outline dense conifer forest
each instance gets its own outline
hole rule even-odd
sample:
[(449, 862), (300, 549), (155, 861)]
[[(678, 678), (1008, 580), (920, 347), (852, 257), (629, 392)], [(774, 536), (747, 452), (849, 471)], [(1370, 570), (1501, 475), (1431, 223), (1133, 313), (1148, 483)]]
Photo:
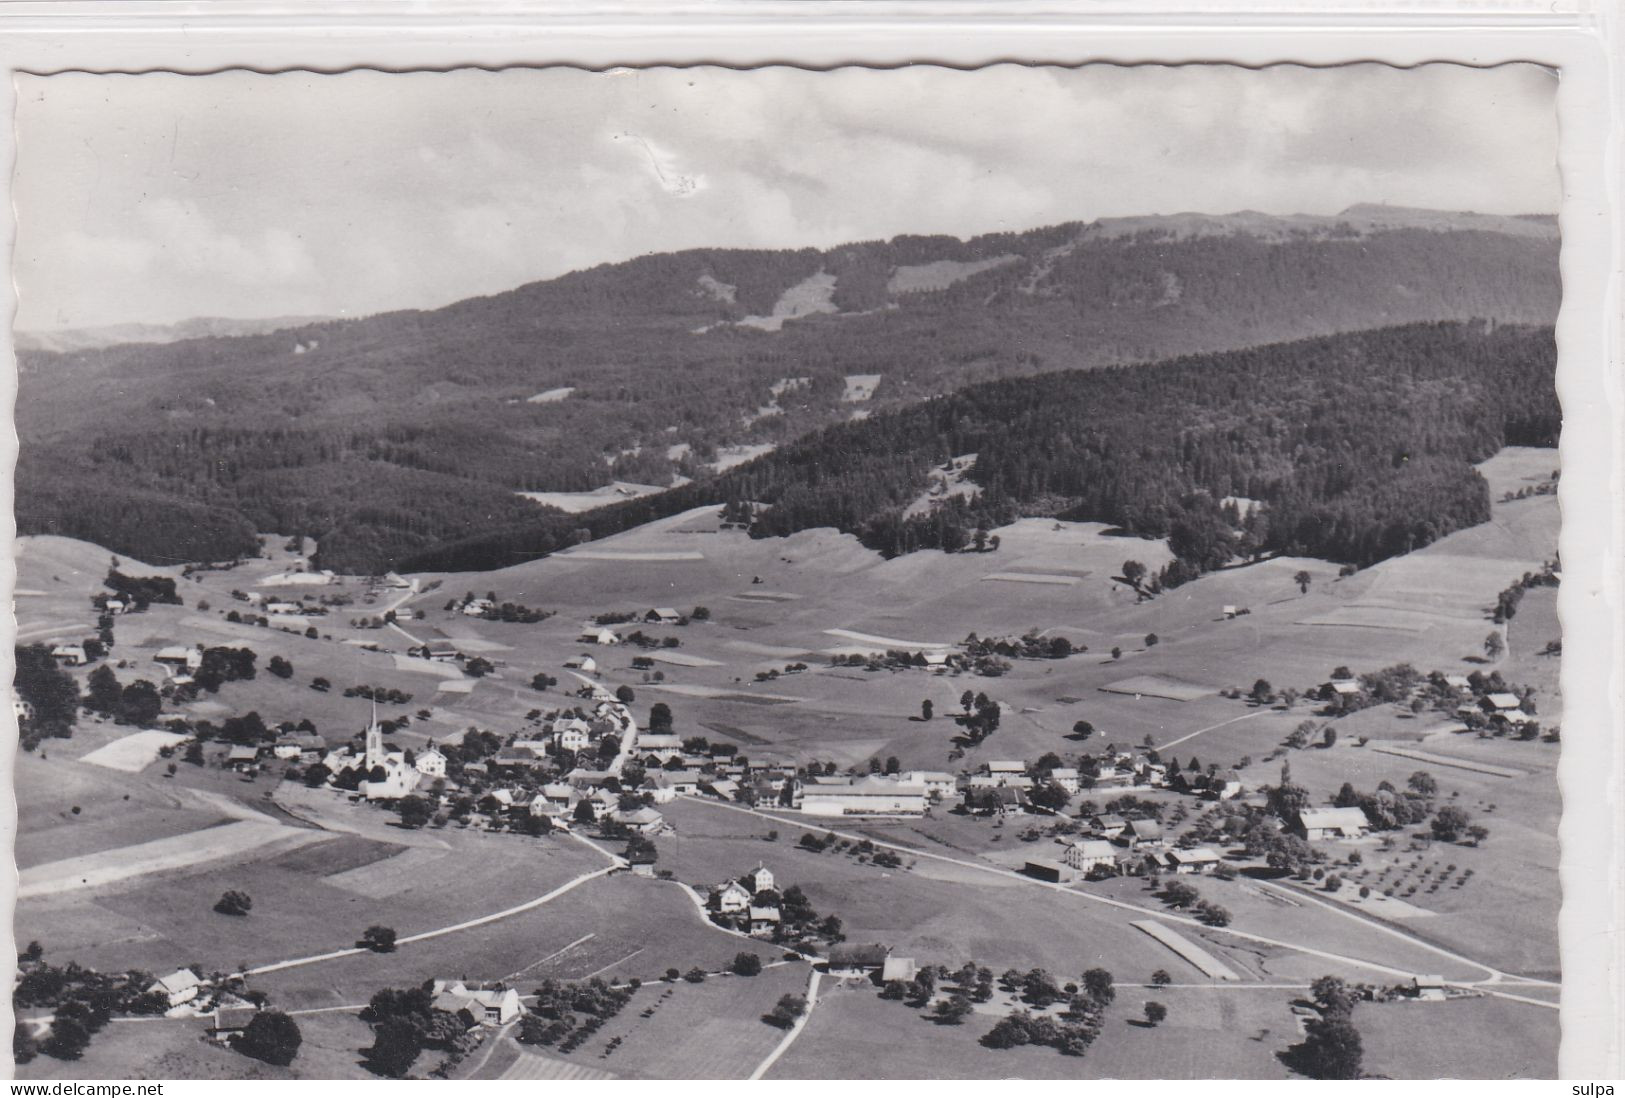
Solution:
[[(829, 428), (714, 479), (572, 518), (525, 523), (415, 555), (404, 566), (424, 570), (488, 569), (507, 565), (719, 499), (736, 515), (751, 514), (753, 535), (771, 537), (818, 526), (836, 526), (889, 556), (925, 548), (960, 549), (973, 542), (975, 530), (1024, 514), (1106, 522), (1138, 535), (1168, 536), (1179, 560), (1165, 579), (1176, 583), (1235, 558), (1281, 552), (1364, 565), (1408, 551), (1489, 518), (1488, 486), (1471, 466), (1508, 445), (1554, 446), (1560, 429), (1552, 328), (1471, 322), (1405, 326), (1134, 366), (990, 382), (859, 422)], [(976, 502), (954, 501), (928, 516), (905, 520), (903, 512), (926, 488), (928, 471), (953, 455), (977, 454), (969, 477), (983, 489)], [(1227, 496), (1259, 501), (1244, 517)]]
[[(1556, 230), (1549, 220), (1356, 209), (1339, 218), (1170, 218), (1068, 225), (973, 239), (905, 237), (820, 251), (692, 251), (615, 263), (435, 310), (301, 324), (274, 333), (19, 354), (17, 515), (20, 533), (67, 533), (152, 562), (228, 558), (251, 549), (253, 530), (317, 537), (326, 566), (368, 572), (432, 557), (438, 546), (525, 526), (597, 529), (610, 519), (551, 514), (514, 492), (590, 490), (616, 479), (663, 486), (680, 477), (705, 479), (720, 447), (751, 444), (781, 445), (846, 422), (861, 408), (845, 398), (849, 375), (878, 374), (881, 383), (861, 409), (878, 417), (981, 382), (1155, 360), (1409, 322), (1491, 317), (1501, 322), (1551, 323), (1559, 297)], [(1143, 498), (1132, 479), (1116, 485), (1124, 500), (1103, 500), (1043, 463), (1008, 464), (995, 445), (985, 455), (986, 508), (1036, 507), (1043, 491), (1155, 528), (1170, 501)], [(971, 514), (906, 525), (889, 514), (917, 482), (917, 468), (900, 466), (878, 479), (849, 477), (844, 523), (892, 551), (952, 541)], [(784, 491), (762, 528), (776, 529), (829, 505), (819, 479)], [(1225, 441), (1188, 432), (1195, 483), (1224, 480)], [(783, 323), (761, 320), (797, 294), (823, 309)], [(1421, 461), (1404, 477), (1448, 493), (1445, 474)], [(1312, 498), (1351, 500), (1378, 487), (1327, 483)], [(807, 379), (774, 397), (773, 387), (786, 378)], [(554, 389), (571, 391), (553, 402), (532, 399)]]

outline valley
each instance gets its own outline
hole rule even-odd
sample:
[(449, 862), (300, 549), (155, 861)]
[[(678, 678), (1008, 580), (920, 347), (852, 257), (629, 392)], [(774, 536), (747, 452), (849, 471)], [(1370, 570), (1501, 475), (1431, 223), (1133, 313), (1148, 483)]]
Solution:
[[(1087, 523), (1028, 517), (989, 530), (997, 548), (885, 557), (828, 528), (763, 539), (726, 526), (715, 502), (502, 570), (367, 577), (320, 573), (310, 540), (265, 534), (257, 555), (218, 569), (117, 562), (123, 574), (174, 580), (177, 600), (114, 616), (107, 657), (66, 671), (88, 695), (92, 668), (160, 684), (166, 697), (150, 732), (89, 713), (19, 757), (19, 942), (40, 941), (46, 963), (163, 974), (191, 964), (205, 977), (200, 999), (261, 1000), (299, 1022), (307, 1051), (280, 1069), (198, 1040), (211, 1022), (183, 1004), (162, 1018), (112, 1018), (76, 1062), (35, 1058), (22, 1076), (371, 1077), (362, 1010), (377, 991), (441, 979), (506, 981), (528, 1002), (544, 980), (597, 980), (634, 990), (624, 1012), (580, 1042), (539, 1044), (520, 1018), (481, 1028), (466, 1054), (424, 1048), (412, 1070), (467, 1078), (744, 1077), (908, 1077), (1281, 1077), (1314, 981), (1329, 975), (1373, 990), (1354, 1012), (1369, 1060), (1390, 1074), (1551, 1075), (1557, 1047), (1557, 665), (1554, 585), (1531, 585), (1507, 628), (1489, 620), (1499, 593), (1554, 558), (1557, 497), (1518, 489), (1551, 483), (1554, 450), (1510, 446), (1477, 467), (1492, 493), (1492, 520), (1352, 573), (1311, 557), (1235, 563), (1150, 597), (1122, 577), (1130, 560), (1153, 572), (1174, 558), (1166, 543)], [(1294, 786), (1316, 807), (1332, 803), (1341, 787), (1415, 789), (1419, 770), (1433, 782), (1429, 805), (1461, 808), (1485, 836), (1442, 840), (1421, 825), (1304, 842), (1277, 868), (1235, 826), (1274, 819), (1272, 789)], [(18, 541), (18, 615), (26, 638), (61, 646), (93, 631), (112, 553), (73, 539), (26, 536)], [(1081, 1060), (1038, 1045), (999, 1049), (995, 1028), (1016, 1007), (1065, 1022), (1065, 1006), (1035, 1007), (1022, 975), (1039, 969), (1066, 983), (1097, 967), (1116, 978), (1116, 1001), (1087, 1007), (1093, 1031)], [(1036, 877), (1112, 814), (1161, 819), (1166, 840), (1110, 849), (1135, 859), (1213, 846), (1227, 869), (1190, 876), (1125, 868), (1101, 879)], [(417, 781), (429, 815), (410, 824), (399, 796), (336, 788), (310, 773), (337, 749), (357, 750), (376, 720), (388, 751), (458, 755), (445, 777)], [(760, 864), (839, 924), (839, 936), (751, 934), (717, 922), (715, 889)], [(1529, 695), (1543, 735), (1462, 718), (1425, 683), (1385, 702), (1380, 672), (1408, 663), (1421, 676), (1487, 675)], [(811, 812), (825, 774), (946, 782), (915, 810), (829, 817)], [(193, 694), (153, 659), (162, 649), (250, 648), (260, 673)], [(624, 706), (637, 724), (617, 758), (562, 744), (567, 714)], [(841, 968), (840, 949), (870, 943), (938, 976), (894, 1002), (878, 970)], [(626, 826), (580, 814), (609, 775), (614, 800), (653, 809), (652, 861)], [(1147, 919), (1199, 945), (1237, 978), (1216, 979), (1135, 925)], [(1412, 1017), (1449, 1014), (1451, 1054), (1423, 1066)], [(1316, 697), (1342, 669), (1373, 678), (1356, 710)], [(1012, 764), (1026, 792), (985, 813), (977, 791)], [(1234, 774), (1240, 793), (1211, 800), (1179, 783), (1215, 772)], [(786, 1032), (762, 1020), (782, 996), (806, 995), (806, 1015)], [(1169, 904), (1171, 883), (1191, 881), (1223, 921)], [(975, 639), (1032, 638), (1042, 656), (977, 654)], [(998, 974), (983, 1000), (953, 976), (968, 962)], [(970, 725), (971, 695), (986, 694), (999, 719), (980, 737)], [(399, 935), (390, 952), (360, 946), (362, 931), (380, 923)], [(246, 917), (210, 910), (229, 889), (254, 898)], [(961, 1021), (933, 1020), (956, 986), (971, 1008)], [(1142, 999), (1165, 1003), (1169, 1020), (1152, 1028), (1137, 1020)], [(264, 736), (223, 731), (222, 721), (255, 712)], [(1441, 978), (1443, 1002), (1416, 998), (1415, 976)], [(732, 972), (740, 952), (768, 965), (755, 977)], [(446, 663), (411, 655), (437, 645), (458, 653)], [(535, 740), (549, 745), (534, 761), (509, 754)], [(543, 832), (523, 825), (556, 796)]]

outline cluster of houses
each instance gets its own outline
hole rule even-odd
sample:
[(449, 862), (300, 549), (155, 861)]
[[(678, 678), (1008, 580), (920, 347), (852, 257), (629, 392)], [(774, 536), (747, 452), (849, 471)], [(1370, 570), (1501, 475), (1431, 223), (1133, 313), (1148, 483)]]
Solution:
[(782, 922), (782, 914), (773, 873), (760, 861), (757, 867), (748, 873), (717, 886), (710, 892), (709, 905), (713, 921), (745, 931), (754, 937), (770, 938), (777, 932)]
[(1059, 883), (1079, 879), (1098, 879), (1115, 876), (1136, 876), (1168, 873), (1181, 875), (1210, 873), (1223, 862), (1222, 855), (1207, 847), (1181, 848), (1170, 845), (1161, 823), (1150, 819), (1129, 819), (1110, 813), (1093, 815), (1087, 822), (1088, 834), (1080, 838), (1069, 837), (1057, 839), (1063, 848), (1057, 857), (1029, 859), (1023, 872), (1038, 879)]

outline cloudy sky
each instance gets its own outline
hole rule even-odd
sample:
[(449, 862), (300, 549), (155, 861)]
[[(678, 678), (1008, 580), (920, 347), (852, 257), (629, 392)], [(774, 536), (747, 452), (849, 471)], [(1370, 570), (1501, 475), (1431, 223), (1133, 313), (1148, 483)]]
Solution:
[(33, 330), (206, 316), (359, 315), (403, 307), (432, 307), (606, 261), (694, 246), (821, 246), (906, 233), (976, 233), (1130, 214), (1238, 211), (1332, 213), (1360, 201), (1511, 214), (1557, 210), (1555, 78), (1534, 66), (1243, 70), (1224, 66), (1096, 67), (1066, 70), (1001, 66), (969, 73), (924, 67), (895, 71), (557, 70), (399, 74), (258, 74), (19, 77), (16, 174), (18, 327)]

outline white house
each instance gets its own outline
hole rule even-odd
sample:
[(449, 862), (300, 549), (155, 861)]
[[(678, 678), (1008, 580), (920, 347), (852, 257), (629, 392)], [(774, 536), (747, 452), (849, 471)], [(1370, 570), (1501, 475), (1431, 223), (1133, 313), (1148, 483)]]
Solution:
[(477, 1023), (486, 1026), (502, 1026), (515, 1019), (524, 1010), (517, 990), (500, 984), (488, 987), (480, 984), (469, 985), (462, 981), (451, 983), (437, 979), (432, 986), (435, 994), (433, 1008), (454, 1014), (466, 1010)]
[(147, 989), (148, 993), (164, 995), (171, 1008), (194, 999), (200, 991), (200, 981), (197, 975), (189, 969), (181, 968), (167, 976), (159, 978)]
[(590, 727), (586, 722), (576, 718), (568, 718), (554, 723), (554, 742), (559, 749), (578, 752), (587, 748), (591, 742)]
[(1086, 875), (1098, 872), (1103, 869), (1109, 871), (1114, 868), (1118, 852), (1109, 841), (1097, 839), (1072, 842), (1068, 844), (1064, 852), (1063, 859), (1067, 866)]
[(58, 645), (51, 650), (51, 657), (60, 664), (67, 666), (81, 666), (88, 662), (88, 656), (82, 645)]
[(1025, 775), (1027, 767), (1024, 761), (1016, 760), (997, 760), (986, 763), (987, 774), (997, 779), (1007, 779)]
[(781, 920), (780, 908), (773, 906), (762, 906), (752, 905), (749, 909), (749, 933), (753, 936), (765, 937), (770, 935), (779, 927)]
[(1079, 772), (1076, 768), (1056, 768), (1051, 771), (1050, 780), (1069, 794), (1077, 794), (1081, 788)]
[(773, 890), (775, 886), (774, 874), (760, 861), (756, 869), (745, 875), (740, 882), (746, 887), (751, 889), (753, 895), (760, 892)]
[(425, 777), (436, 778), (444, 778), (446, 774), (447, 757), (436, 747), (430, 745), (415, 756), (414, 765), (417, 771)]
[(124, 600), (115, 598), (108, 598), (102, 607), (108, 614), (115, 615), (123, 615), (128, 609), (128, 605)]
[(716, 893), (717, 908), (723, 913), (737, 913), (747, 910), (750, 906), (753, 893), (737, 881), (731, 881)]

